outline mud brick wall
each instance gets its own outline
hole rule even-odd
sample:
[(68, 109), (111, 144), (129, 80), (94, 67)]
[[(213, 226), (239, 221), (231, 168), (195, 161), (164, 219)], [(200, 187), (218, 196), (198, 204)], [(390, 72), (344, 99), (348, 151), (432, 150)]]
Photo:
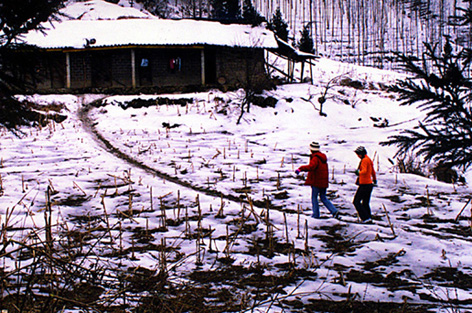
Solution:
[(51, 53), (42, 53), (41, 55), (39, 67), (35, 70), (38, 74), (36, 82), (36, 89), (58, 89), (65, 88), (66, 82), (66, 67), (65, 54), (61, 52), (53, 52)]
[[(201, 85), (201, 49), (155, 49), (147, 53), (150, 59), (152, 74), (152, 84), (155, 86), (176, 86)], [(176, 61), (172, 69), (171, 65), (171, 60)], [(177, 63), (179, 59), (180, 64)]]
[(92, 81), (92, 74), (91, 57), (90, 53), (86, 52), (75, 52), (70, 54), (70, 65), (71, 87), (73, 89), (75, 89), (91, 87)]
[[(254, 87), (267, 80), (264, 68), (264, 50), (252, 48), (216, 47), (161, 47), (135, 48), (136, 88), (185, 87), (202, 87), (202, 52), (205, 57), (206, 77), (206, 85), (229, 88)], [(133, 87), (132, 58), (132, 48), (115, 48), (113, 49), (98, 49), (69, 52), (71, 89), (79, 91), (85, 89), (105, 91), (111, 88), (115, 90), (122, 88), (129, 90)], [(55, 52), (43, 57), (47, 64), (46, 77), (37, 88), (42, 89), (64, 89), (66, 80), (66, 54), (62, 52)]]
[(111, 53), (112, 67), (111, 74), (112, 72), (112, 87), (132, 87), (132, 69), (131, 60), (132, 56), (130, 48), (126, 50), (115, 50)]
[(216, 55), (217, 59), (216, 68), (217, 66), (217, 75), (218, 79), (224, 78), (225, 85), (239, 87), (244, 87), (248, 84), (258, 86), (262, 81), (266, 81), (266, 77), (264, 67), (264, 51), (261, 49), (227, 48), (223, 48), (218, 50)]

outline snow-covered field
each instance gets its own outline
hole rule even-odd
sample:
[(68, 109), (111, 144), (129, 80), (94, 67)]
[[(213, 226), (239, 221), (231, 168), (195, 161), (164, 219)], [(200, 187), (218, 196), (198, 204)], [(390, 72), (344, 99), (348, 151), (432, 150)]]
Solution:
[[(211, 289), (229, 289), (257, 312), (288, 312), (306, 312), (318, 299), (343, 303), (349, 301), (428, 305), (432, 311), (454, 312), (472, 310), (472, 274), (471, 205), (458, 215), (471, 197), (470, 186), (441, 183), (431, 178), (399, 173), (394, 164), (395, 148), (379, 146), (380, 142), (402, 129), (414, 127), (425, 114), (412, 107), (400, 107), (393, 94), (387, 93), (380, 88), (401, 78), (401, 74), (352, 66), (322, 59), (314, 69), (314, 84), (287, 84), (265, 93), (278, 101), (274, 108), (251, 107), (237, 126), (242, 92), (211, 92), (194, 94), (129, 96), (83, 95), (37, 95), (26, 98), (40, 104), (63, 104), (67, 119), (59, 125), (53, 122), (43, 129), (23, 129), (24, 136), (18, 137), (5, 130), (1, 130), (0, 151), (0, 208), (4, 254), (2, 265), (5, 272), (13, 271), (19, 263), (28, 264), (32, 259), (19, 257), (13, 251), (23, 244), (44, 240), (46, 197), (49, 188), (55, 245), (62, 246), (72, 232), (82, 235), (80, 243), (89, 253), (71, 258), (70, 262), (100, 268), (166, 270), (173, 284), (205, 285)], [(326, 209), (321, 206), (322, 220), (311, 219), (310, 190), (293, 171), (308, 162), (308, 144), (317, 140), (328, 157), (330, 172), (329, 198), (341, 212), (341, 220), (330, 218)], [(359, 144), (366, 147), (378, 170), (378, 186), (374, 189), (371, 204), (375, 224), (359, 224), (352, 201), (356, 189), (354, 172), (359, 161), (353, 151)], [(261, 268), (259, 279), (286, 276), (291, 271), (295, 278), (277, 286), (260, 298), (254, 296), (255, 284), (240, 282), (238, 287), (214, 274), (229, 266), (248, 269)], [(364, 83), (366, 88), (358, 89), (338, 84), (328, 90), (328, 99), (323, 108), (326, 117), (319, 115), (318, 99), (331, 79), (340, 75)], [(156, 98), (168, 98), (168, 104), (136, 108), (125, 107), (132, 100), (140, 99), (149, 103)], [(95, 303), (123, 303), (122, 298), (105, 291)], [(105, 105), (93, 108), (85, 105), (100, 99)], [(173, 99), (189, 99), (188, 104), (173, 104)], [(195, 273), (201, 273), (214, 280), (196, 279)], [(389, 127), (375, 127), (386, 119)], [(470, 182), (472, 178), (470, 171), (462, 174)], [(104, 279), (114, 283), (111, 275)], [(244, 280), (242, 273), (235, 280)], [(160, 254), (166, 246), (165, 257)]]

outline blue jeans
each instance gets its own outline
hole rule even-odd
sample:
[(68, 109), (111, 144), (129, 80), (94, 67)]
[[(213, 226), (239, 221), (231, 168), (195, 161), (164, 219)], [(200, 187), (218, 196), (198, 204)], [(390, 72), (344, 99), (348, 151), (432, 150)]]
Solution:
[(333, 216), (337, 213), (337, 210), (333, 205), (326, 197), (326, 188), (320, 188), (312, 186), (312, 202), (313, 212), (312, 217), (317, 218), (321, 217), (320, 216), (318, 197), (318, 195), (321, 201)]

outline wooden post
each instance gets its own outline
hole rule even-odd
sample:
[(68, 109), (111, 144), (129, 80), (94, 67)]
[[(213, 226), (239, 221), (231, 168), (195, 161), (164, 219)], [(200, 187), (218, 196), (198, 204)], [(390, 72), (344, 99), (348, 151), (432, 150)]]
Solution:
[(67, 51), (65, 56), (66, 58), (66, 88), (69, 89), (71, 88), (71, 70), (70, 57), (70, 53), (68, 52)]
[(131, 74), (132, 88), (136, 88), (137, 84), (136, 83), (136, 65), (135, 50), (133, 49), (131, 49)]
[(206, 84), (205, 69), (205, 52), (203, 48), (201, 51), (201, 84), (204, 85)]

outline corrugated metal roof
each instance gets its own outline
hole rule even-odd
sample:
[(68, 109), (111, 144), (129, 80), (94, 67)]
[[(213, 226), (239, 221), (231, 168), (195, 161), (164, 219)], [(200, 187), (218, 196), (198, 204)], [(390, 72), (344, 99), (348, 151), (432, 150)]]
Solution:
[(262, 27), (251, 27), (250, 25), (226, 24), (211, 21), (193, 20), (137, 19), (103, 20), (69, 20), (55, 23), (44, 34), (36, 31), (29, 32), (24, 38), (25, 42), (45, 49), (81, 49), (93, 47), (138, 46), (175, 46), (198, 45), (213, 45), (235, 47), (264, 48), (278, 48), (273, 32)]

